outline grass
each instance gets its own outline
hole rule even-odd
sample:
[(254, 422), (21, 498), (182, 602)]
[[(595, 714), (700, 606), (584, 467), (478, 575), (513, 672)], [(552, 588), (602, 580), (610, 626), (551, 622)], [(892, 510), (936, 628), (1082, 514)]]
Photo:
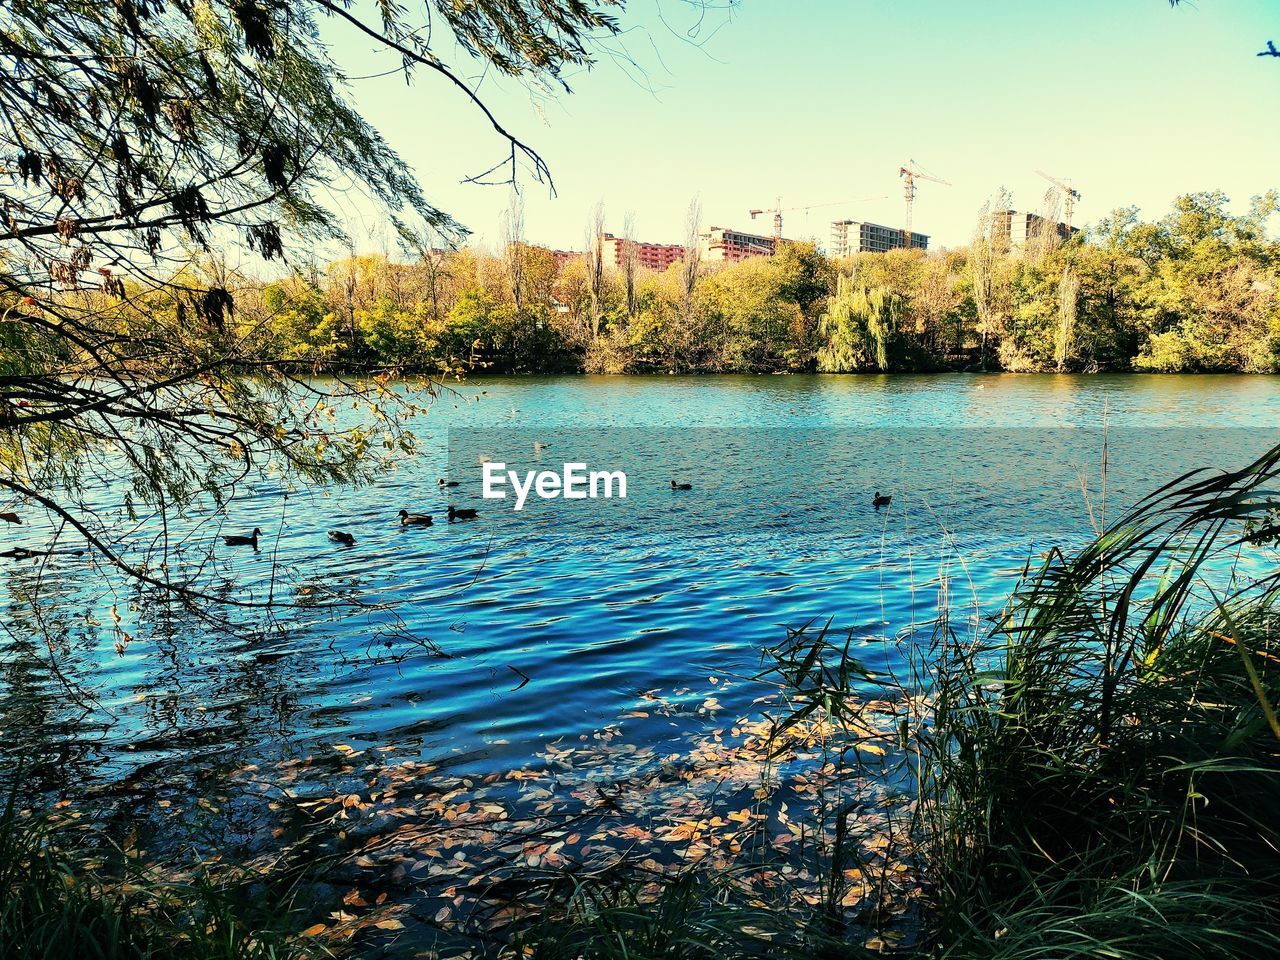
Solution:
[(263, 890), (260, 881), (244, 879), (216, 881), (208, 876), (189, 881), (160, 880), (129, 863), (129, 857), (113, 857), (117, 865), (109, 871), (85, 860), (84, 837), (66, 837), (46, 819), (21, 815), (12, 793), (0, 814), (0, 960), (272, 960), (290, 960), (308, 955), (288, 938), (283, 927), (290, 921), (289, 912)]
[(517, 934), (512, 954), (547, 960), (576, 960), (583, 957), (634, 960), (720, 960), (727, 957), (812, 958), (809, 945), (797, 932), (789, 917), (742, 899), (734, 885), (725, 878), (692, 872), (654, 882), (657, 890), (646, 896), (646, 883), (639, 881), (599, 884), (581, 884), (543, 920)]
[(1273, 563), (1249, 580), (1236, 559), (1270, 532), (1280, 450), (1239, 472), (1192, 475), (1153, 494), (1076, 556), (1054, 555), (1024, 578), (997, 627), (978, 644), (963, 645), (943, 624), (933, 648), (932, 721), (920, 739), (920, 853), (936, 889), (934, 944), (942, 957), (1244, 958), (1280, 953), (1280, 736), (1272, 706), (1280, 692), (1280, 637), (1275, 630), (1280, 574)]

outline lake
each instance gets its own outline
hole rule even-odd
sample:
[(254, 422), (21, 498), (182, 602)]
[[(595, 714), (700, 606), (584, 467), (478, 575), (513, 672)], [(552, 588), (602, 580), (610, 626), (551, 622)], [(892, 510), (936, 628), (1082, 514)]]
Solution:
[[(1052, 545), (1076, 544), (1143, 494), (1187, 469), (1243, 463), (1278, 439), (1280, 380), (1251, 376), (891, 376), (480, 378), (451, 388), (416, 425), (424, 451), (372, 486), (284, 492), (268, 483), (231, 503), (223, 533), (263, 528), (261, 551), (223, 548), (209, 517), (193, 517), (186, 533), (198, 544), (218, 543), (212, 574), (232, 596), (276, 594), (318, 602), (337, 589), (358, 596), (366, 608), (338, 619), (316, 609), (239, 637), (87, 576), (82, 560), (6, 561), (9, 636), (0, 650), (0, 725), (8, 758), (50, 793), (71, 796), (92, 785), (107, 795), (151, 798), (241, 769), (293, 762), (336, 748), (343, 756), (381, 749), (432, 770), (491, 784), (570, 745), (622, 735), (642, 757), (676, 751), (689, 726), (753, 716), (762, 650), (809, 621), (853, 635), (855, 655), (875, 674), (901, 670), (918, 630), (929, 629), (943, 584), (960, 620), (976, 628), (999, 607), (1022, 567)], [(569, 458), (628, 473), (626, 500), (531, 500), (523, 510), (480, 496), (481, 463), (501, 459), (520, 469), (558, 469)], [(400, 508), (434, 514), (433, 527), (405, 530), (395, 519)], [(448, 524), (443, 511), (449, 502), (481, 510), (474, 522)], [(56, 671), (37, 635), (38, 619), (56, 635)], [(352, 548), (329, 543), (327, 529), (354, 533)], [(10, 540), (39, 547), (36, 523)], [(870, 504), (877, 489), (894, 497), (882, 511)], [(38, 588), (47, 601), (34, 613), (26, 599)], [(446, 475), (462, 485), (442, 492), (436, 480)], [(694, 489), (671, 491), (673, 478)]]

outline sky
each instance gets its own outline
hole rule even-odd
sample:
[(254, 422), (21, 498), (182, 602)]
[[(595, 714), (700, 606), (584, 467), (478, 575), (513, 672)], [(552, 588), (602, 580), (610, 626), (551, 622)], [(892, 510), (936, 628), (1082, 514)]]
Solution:
[[(631, 0), (622, 18), (626, 34), (606, 44), (595, 67), (567, 73), (571, 96), (493, 78), (445, 46), (503, 123), (542, 154), (555, 178), (556, 194), (526, 177), (520, 181), (528, 240), (563, 249), (582, 249), (590, 211), (603, 201), (609, 229), (620, 232), (625, 214), (633, 211), (640, 240), (681, 243), (689, 200), (700, 198), (704, 224), (772, 232), (769, 218), (750, 219), (751, 208), (823, 206), (784, 213), (784, 236), (826, 240), (832, 218), (853, 218), (900, 226), (905, 215), (899, 168), (909, 160), (952, 185), (919, 182), (913, 226), (939, 247), (966, 244), (983, 203), (1002, 187), (1012, 192), (1015, 208), (1039, 210), (1048, 185), (1035, 171), (1070, 179), (1082, 194), (1074, 222), (1084, 226), (1120, 206), (1138, 206), (1145, 217), (1160, 217), (1180, 193), (1221, 188), (1241, 212), (1251, 196), (1280, 185), (1280, 59), (1256, 57), (1268, 39), (1280, 40), (1280, 3), (1275, 0), (1202, 0), (1173, 9), (1163, 0), (802, 0), (715, 0), (701, 16), (685, 0)], [(496, 246), (511, 188), (462, 183), (505, 156), (505, 146), (459, 92), (423, 73), (409, 86), (397, 75), (351, 80), (351, 98), (419, 176), (430, 200), (472, 229), (472, 242)], [(351, 30), (326, 23), (321, 34), (352, 78), (390, 71), (396, 64)], [(392, 243), (374, 206), (349, 194), (339, 204), (359, 249), (376, 250)]]

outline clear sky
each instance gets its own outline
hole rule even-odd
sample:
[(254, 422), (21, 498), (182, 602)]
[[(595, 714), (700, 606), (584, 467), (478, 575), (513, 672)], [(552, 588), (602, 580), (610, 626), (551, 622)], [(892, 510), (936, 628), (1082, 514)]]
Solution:
[[(1173, 9), (1163, 0), (741, 0), (728, 10), (717, 0), (691, 39), (695, 16), (682, 0), (632, 0), (623, 18), (629, 31), (619, 44), (641, 69), (606, 54), (593, 69), (569, 76), (574, 94), (551, 96), (484, 77), (479, 90), (506, 125), (540, 151), (551, 167), (559, 195), (525, 180), (526, 232), (531, 241), (580, 250), (590, 209), (602, 199), (612, 230), (633, 210), (640, 239), (680, 243), (686, 207), (695, 193), (702, 201), (705, 224), (752, 229), (747, 211), (782, 198), (784, 207), (875, 197), (882, 199), (787, 214), (785, 235), (827, 237), (829, 220), (848, 216), (898, 226), (904, 217), (899, 165), (910, 159), (954, 185), (920, 183), (914, 225), (938, 246), (965, 243), (984, 200), (1005, 186), (1020, 209), (1039, 209), (1046, 186), (1036, 169), (1072, 179), (1083, 195), (1075, 221), (1083, 225), (1119, 206), (1136, 205), (1148, 216), (1160, 216), (1178, 193), (1220, 187), (1241, 210), (1250, 196), (1280, 185), (1280, 59), (1255, 57), (1269, 39), (1280, 41), (1280, 3), (1275, 0), (1202, 0)], [(494, 243), (509, 190), (460, 183), (502, 157), (503, 145), (455, 91), (423, 74), (412, 87), (396, 76), (352, 81), (355, 102), (420, 175), (430, 199), (470, 227), (479, 243)], [(371, 44), (334, 24), (323, 34), (354, 75), (389, 70), (395, 62), (370, 56)], [(384, 233), (365, 205), (350, 198), (343, 204), (360, 247), (378, 246)], [(771, 225), (762, 217), (754, 226), (767, 234)]]

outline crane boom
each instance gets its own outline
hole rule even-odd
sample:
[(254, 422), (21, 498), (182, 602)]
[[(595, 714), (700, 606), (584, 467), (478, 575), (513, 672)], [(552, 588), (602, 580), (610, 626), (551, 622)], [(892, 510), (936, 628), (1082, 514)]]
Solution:
[(782, 229), (782, 217), (783, 209), (781, 206), (781, 197), (776, 199), (775, 208), (761, 209), (753, 209), (748, 212), (753, 221), (759, 215), (769, 213), (773, 213), (773, 219), (774, 231), (773, 238), (776, 244), (781, 239)]
[(1081, 199), (1081, 193), (1073, 186), (1069, 180), (1064, 180), (1050, 175), (1042, 170), (1036, 170), (1037, 174), (1052, 184), (1061, 192), (1063, 200), (1064, 224), (1070, 234), (1075, 202)]
[(915, 181), (918, 179), (931, 181), (944, 185), (952, 185), (950, 181), (928, 174), (916, 168), (915, 160), (909, 160), (907, 164), (900, 167), (899, 175), (904, 181), (904, 191), (906, 207), (903, 235), (903, 247), (910, 250), (914, 245), (913, 220), (913, 208), (916, 191)]
[(879, 199), (883, 199), (883, 195), (879, 196), (868, 196), (839, 201), (781, 207), (781, 198), (778, 198), (775, 208), (759, 208), (749, 210), (749, 214), (754, 221), (758, 215), (773, 214), (774, 224), (774, 241), (781, 240), (782, 228), (782, 213), (808, 210), (831, 206), (836, 206)]

